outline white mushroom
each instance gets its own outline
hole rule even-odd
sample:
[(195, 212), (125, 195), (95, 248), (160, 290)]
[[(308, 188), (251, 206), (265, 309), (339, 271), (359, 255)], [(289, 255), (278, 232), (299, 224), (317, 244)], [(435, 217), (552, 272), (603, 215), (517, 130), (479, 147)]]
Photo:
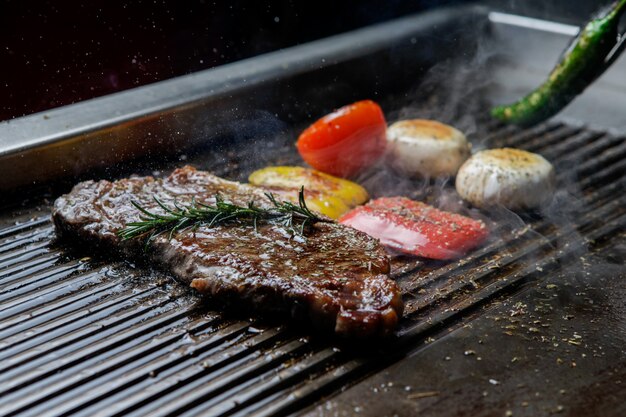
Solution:
[(409, 176), (435, 177), (448, 176), (454, 176), (462, 164), (470, 155), (471, 147), (463, 133), (452, 127), (433, 120), (413, 119), (400, 121), (393, 124), (387, 129), (388, 151), (389, 161), (393, 168), (402, 173)]
[(500, 204), (512, 210), (519, 209), (533, 208), (550, 201), (554, 194), (555, 188), (555, 177), (553, 165), (540, 155), (517, 149), (507, 148), (486, 150), (477, 153), (467, 160), (459, 170), (456, 179), (456, 188), (461, 197), (478, 207), (485, 207), (496, 204)]

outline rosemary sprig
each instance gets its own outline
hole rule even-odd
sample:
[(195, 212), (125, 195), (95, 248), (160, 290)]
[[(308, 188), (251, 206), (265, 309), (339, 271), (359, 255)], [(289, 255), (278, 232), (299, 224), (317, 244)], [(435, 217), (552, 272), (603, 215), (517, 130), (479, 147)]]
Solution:
[(214, 206), (197, 203), (193, 198), (189, 206), (179, 206), (175, 200), (172, 207), (168, 207), (155, 196), (154, 200), (165, 213), (160, 214), (149, 211), (133, 200), (131, 204), (141, 212), (140, 221), (128, 223), (126, 227), (118, 232), (118, 236), (124, 241), (131, 239), (147, 236), (146, 245), (157, 236), (168, 231), (170, 240), (176, 232), (191, 227), (196, 227), (203, 225), (210, 227), (236, 220), (251, 222), (256, 230), (259, 221), (279, 224), (290, 230), (293, 234), (304, 235), (306, 227), (317, 222), (330, 222), (330, 220), (319, 216), (308, 209), (304, 197), (304, 186), (299, 191), (297, 205), (287, 201), (278, 202), (272, 193), (265, 193), (274, 207), (270, 209), (266, 209), (255, 206), (253, 201), (249, 202), (247, 206), (241, 206), (224, 201), (220, 195), (216, 195), (216, 202)]

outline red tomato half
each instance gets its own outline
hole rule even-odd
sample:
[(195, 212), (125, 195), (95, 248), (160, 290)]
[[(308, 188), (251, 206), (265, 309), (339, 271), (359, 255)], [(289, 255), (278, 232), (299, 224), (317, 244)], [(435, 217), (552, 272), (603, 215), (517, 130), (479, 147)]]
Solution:
[(343, 107), (323, 117), (306, 129), (300, 136), (296, 145), (299, 152), (303, 159), (314, 168), (329, 174), (342, 177), (351, 177), (374, 163), (383, 155), (386, 144), (386, 122), (381, 108), (371, 100), (364, 100)]

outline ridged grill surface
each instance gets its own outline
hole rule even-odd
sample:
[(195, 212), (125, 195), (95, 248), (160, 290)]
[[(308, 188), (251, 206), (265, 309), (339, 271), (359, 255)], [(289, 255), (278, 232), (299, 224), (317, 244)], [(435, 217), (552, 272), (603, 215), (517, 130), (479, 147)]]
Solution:
[[(583, 243), (593, 245), (623, 231), (626, 223), (626, 197), (621, 193), (626, 165), (626, 141), (622, 137), (553, 122), (529, 130), (493, 125), (486, 141), (492, 146), (514, 146), (541, 153), (555, 164), (563, 192), (573, 194), (576, 204), (564, 224), (530, 215), (522, 218), (527, 225), (508, 232), (509, 223), (494, 217), (496, 239), (462, 259), (445, 264), (403, 259), (394, 259), (394, 275), (405, 293), (406, 311), (396, 337), (365, 353), (345, 344), (309, 336), (306, 330), (253, 319), (234, 318), (208, 309), (191, 292), (162, 273), (135, 268), (122, 262), (110, 263), (104, 258), (92, 259), (77, 250), (69, 250), (54, 241), (54, 232), (47, 210), (26, 209), (2, 214), (8, 219), (0, 230), (0, 415), (44, 415), (111, 416), (281, 415), (299, 410), (397, 360), (443, 328), (451, 328), (475, 308), (530, 281), (541, 280), (546, 273), (561, 267)], [(216, 173), (232, 178), (237, 166), (214, 166)]]

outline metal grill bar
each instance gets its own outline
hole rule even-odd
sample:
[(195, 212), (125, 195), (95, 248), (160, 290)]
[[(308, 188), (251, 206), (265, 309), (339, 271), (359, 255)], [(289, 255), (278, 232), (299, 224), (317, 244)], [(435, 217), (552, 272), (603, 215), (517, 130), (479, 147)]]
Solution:
[[(105, 298), (110, 299), (112, 295), (120, 292), (124, 287), (113, 280), (112, 282), (104, 282), (88, 288), (84, 290), (80, 290), (68, 296), (43, 305), (41, 307), (32, 309), (27, 312), (7, 318), (0, 323), (0, 329), (4, 330), (9, 327), (11, 332), (17, 332), (26, 330), (41, 324), (51, 322), (62, 316), (67, 318), (69, 314), (77, 312), (81, 313), (85, 306), (89, 305), (92, 310), (96, 306)], [(132, 290), (127, 289), (126, 293), (136, 294)], [(6, 334), (3, 332), (0, 338)]]
[[(96, 275), (89, 275), (72, 278), (73, 274), (81, 269), (81, 265), (79, 262), (73, 262), (54, 267), (47, 273), (41, 273), (29, 278), (25, 286), (13, 285), (0, 297), (2, 304), (0, 310), (4, 315), (13, 314), (18, 311), (24, 311), (38, 305), (43, 301), (49, 301), (62, 294), (72, 293), (73, 288), (67, 286), (69, 285), (84, 281), (94, 281), (100, 278)], [(41, 298), (38, 300), (32, 300), (32, 290), (39, 290), (38, 294)], [(62, 278), (69, 278), (67, 281)]]
[(8, 236), (27, 230), (36, 228), (43, 225), (48, 224), (50, 221), (48, 217), (38, 217), (25, 222), (20, 223), (7, 227), (3, 228), (0, 232), (0, 239), (4, 239)]
[(28, 243), (32, 243), (43, 240), (50, 235), (53, 231), (52, 227), (48, 224), (44, 227), (38, 228), (34, 228), (24, 233), (13, 235), (11, 239), (6, 239), (0, 247), (0, 251), (4, 252), (17, 247), (22, 246)]
[(28, 253), (30, 256), (22, 258), (19, 263), (15, 263), (0, 272), (0, 290), (6, 287), (7, 284), (34, 274), (43, 270), (48, 269), (55, 265), (59, 260), (61, 253), (58, 251), (50, 251), (46, 249), (41, 250), (36, 250)]
[(144, 405), (185, 385), (192, 383), (202, 377), (210, 374), (209, 380), (216, 380), (227, 375), (232, 367), (247, 363), (260, 355), (260, 350), (280, 341), (283, 336), (280, 328), (271, 328), (253, 336), (249, 333), (244, 332), (245, 328), (240, 328), (235, 332), (230, 334), (218, 344), (207, 342), (205, 345), (201, 344), (193, 349), (191, 354), (194, 359), (193, 365), (185, 363), (166, 369), (160, 369), (157, 374), (163, 377), (160, 382), (142, 380), (138, 383), (133, 384), (132, 388), (124, 392), (116, 402), (105, 406), (102, 411), (108, 415), (124, 415)]
[[(71, 358), (68, 354), (75, 349), (80, 349), (86, 346), (86, 341), (93, 339), (98, 340), (107, 336), (121, 332), (124, 328), (129, 326), (135, 321), (139, 322), (148, 319), (156, 310), (161, 314), (174, 308), (173, 303), (166, 305), (166, 301), (162, 300), (158, 305), (136, 305), (146, 294), (138, 294), (136, 298), (129, 297), (118, 304), (89, 314), (86, 318), (70, 322), (66, 325), (51, 329), (27, 342), (23, 342), (16, 338), (12, 338), (13, 346), (3, 351), (3, 362), (2, 371), (13, 370), (5, 374), (13, 381), (17, 381), (15, 376), (23, 367), (29, 368), (35, 364), (43, 365), (48, 363), (51, 357), (62, 356), (66, 359)], [(89, 353), (80, 350), (80, 355)], [(43, 371), (44, 367), (39, 367), (38, 372)]]
[[(145, 415), (145, 413), (155, 413), (161, 415), (177, 415), (183, 410), (188, 409), (202, 403), (202, 407), (213, 408), (209, 415), (224, 406), (224, 402), (230, 407), (234, 405), (240, 407), (245, 405), (243, 394), (236, 395), (239, 391), (255, 386), (259, 378), (264, 380), (263, 388), (267, 388), (269, 384), (268, 377), (290, 361), (295, 359), (299, 361), (297, 374), (301, 377), (305, 375), (308, 367), (319, 364), (325, 358), (330, 356), (327, 351), (325, 355), (309, 355), (306, 359), (302, 359), (303, 353), (308, 353), (308, 348), (304, 342), (296, 340), (272, 348), (271, 356), (266, 356), (259, 352), (258, 354), (234, 364), (224, 374), (216, 376), (209, 374), (195, 380), (186, 386), (187, 394), (182, 398), (175, 392), (160, 398), (153, 400), (134, 415)], [(205, 398), (211, 398), (211, 401), (204, 401)]]

